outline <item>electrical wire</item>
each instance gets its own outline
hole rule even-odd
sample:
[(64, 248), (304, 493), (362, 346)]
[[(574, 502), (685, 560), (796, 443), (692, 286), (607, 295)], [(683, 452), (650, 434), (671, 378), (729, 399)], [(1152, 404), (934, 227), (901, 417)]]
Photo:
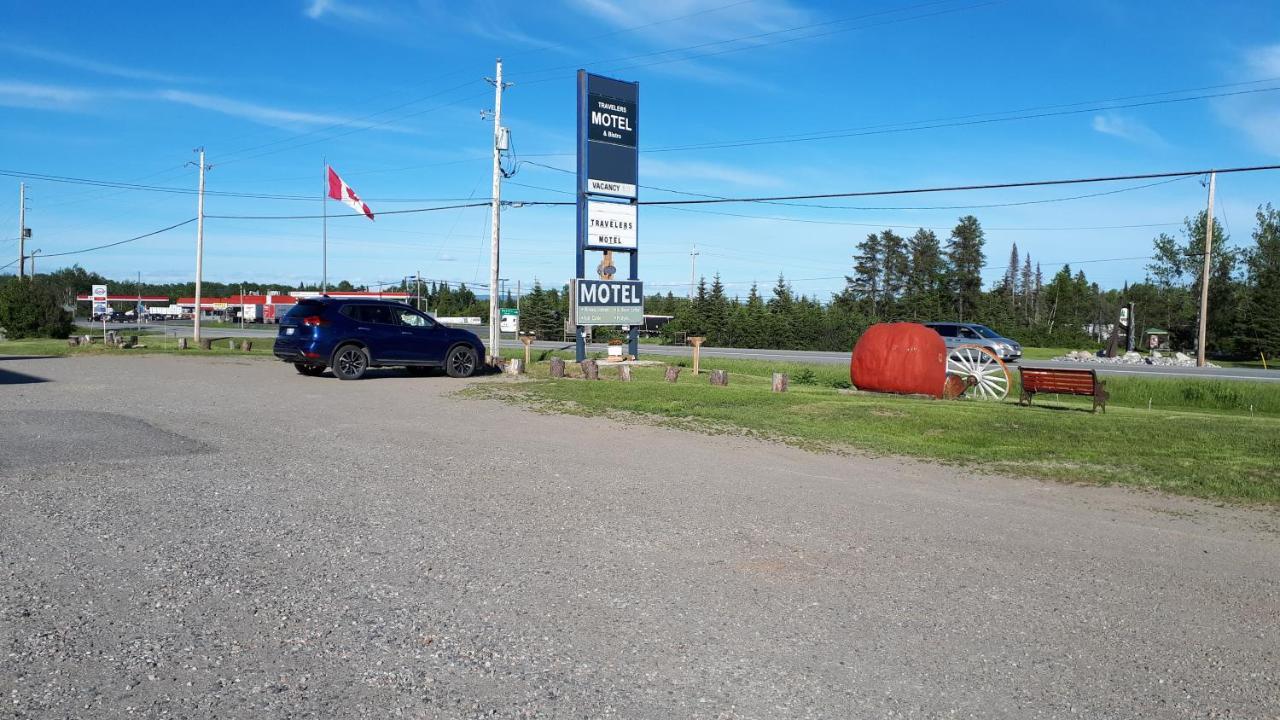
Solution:
[[(250, 220), (294, 220), (350, 217), (367, 217), (362, 213), (347, 213), (343, 214), (313, 215), (263, 215), (259, 216), (241, 215), (205, 215), (205, 219)], [(422, 213), (462, 208), (479, 207), (489, 207), (492, 203), (487, 201), (425, 208), (418, 208), (386, 211), (382, 211), (377, 215), (389, 215)]]
[(1118, 181), (1189, 177), (1212, 173), (1227, 174), (1280, 170), (1280, 164), (1237, 167), (1222, 169), (1205, 169), (1185, 171), (1107, 176), (1065, 179), (948, 186), (834, 193), (738, 198), (712, 198), (681, 200), (661, 200), (639, 201), (638, 205), (691, 205), (733, 203), (764, 203), (793, 200), (883, 196), (965, 191), (1087, 184)]
[(191, 218), (164, 228), (119, 241), (106, 244), (78, 250), (56, 253), (41, 253), (38, 257), (47, 258), (66, 256), (85, 253), (117, 246), (154, 236), (189, 224), (195, 222), (198, 218)]

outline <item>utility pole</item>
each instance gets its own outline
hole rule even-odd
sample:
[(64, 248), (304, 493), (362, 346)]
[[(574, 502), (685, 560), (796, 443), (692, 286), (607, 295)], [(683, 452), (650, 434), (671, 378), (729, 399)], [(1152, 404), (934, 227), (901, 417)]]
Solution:
[(694, 290), (696, 283), (696, 258), (699, 254), (696, 248), (696, 244), (695, 242), (690, 253), (691, 259), (691, 281), (689, 286), (688, 297), (691, 302), (694, 295)]
[(421, 284), (421, 274), (419, 270), (415, 274), (415, 307), (422, 312), (423, 309), (422, 305)]
[(242, 282), (240, 289), (241, 289), (240, 300), (240, 327), (243, 332), (244, 326), (245, 302), (244, 298), (245, 289)]
[(1209, 178), (1206, 229), (1202, 274), (1198, 332), (1197, 339), (1197, 366), (1202, 367), (1206, 364), (1205, 355), (1208, 303), (1208, 293), (1211, 269), (1211, 257), (1214, 216), (1213, 211), (1216, 182), (1216, 172), (1210, 172)]
[(30, 274), (32, 279), (34, 279), (36, 275), (36, 270), (35, 261), (36, 255), (42, 251), (41, 249), (37, 249), (29, 256), (31, 261), (31, 270)]
[(196, 149), (199, 154), (199, 163), (197, 234), (195, 280), (195, 305), (193, 319), (193, 340), (198, 345), (201, 339), (202, 285), (202, 272), (204, 229), (204, 211), (205, 175), (208, 167), (205, 163), (205, 149), (201, 147)]
[(487, 79), (495, 88), (492, 175), (491, 212), (491, 258), (489, 292), (489, 361), (495, 364), (500, 356), (499, 309), (499, 267), (501, 188), (502, 171), (501, 166), (501, 154), (506, 144), (506, 130), (501, 126), (502, 98), (503, 92), (510, 84), (504, 84), (502, 77), (502, 61), (499, 57), (496, 62), (495, 79)]
[(136, 287), (137, 291), (137, 304), (135, 307), (135, 318), (138, 331), (140, 332), (142, 327), (141, 273), (138, 270), (137, 277), (137, 283)]
[(26, 229), (25, 224), (25, 183), (20, 182), (19, 224), (20, 225), (19, 236), (19, 267), (18, 274), (20, 279), (25, 278), (25, 265), (26, 261), (25, 248)]

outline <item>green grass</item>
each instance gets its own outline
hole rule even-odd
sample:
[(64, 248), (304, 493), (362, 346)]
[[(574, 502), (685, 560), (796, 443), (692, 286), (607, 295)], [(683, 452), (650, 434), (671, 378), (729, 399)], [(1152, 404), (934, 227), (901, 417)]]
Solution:
[[(132, 355), (155, 354), (184, 354), (206, 356), (211, 355), (272, 356), (272, 338), (246, 338), (220, 337), (214, 340), (211, 351), (192, 349), (184, 351), (177, 350), (177, 342), (174, 338), (161, 335), (139, 335), (139, 341), (147, 346), (142, 348), (121, 349), (102, 344), (100, 337), (95, 336), (98, 342), (88, 346), (69, 347), (66, 340), (42, 339), (32, 339), (0, 341), (0, 356), (13, 355), (64, 356), (71, 355)], [(241, 350), (230, 350), (227, 342), (234, 339), (238, 345), (245, 339), (253, 341), (253, 350), (247, 353)]]
[[(1233, 383), (1115, 378), (1112, 403), (1107, 413), (1089, 414), (1087, 400), (1038, 397), (1034, 407), (1019, 407), (1013, 402), (942, 401), (839, 391), (821, 382), (835, 373), (830, 367), (810, 366), (819, 382), (812, 385), (795, 385), (784, 395), (769, 392), (769, 369), (785, 370), (781, 364), (713, 360), (707, 366), (730, 371), (730, 385), (720, 389), (685, 369), (676, 385), (664, 382), (661, 367), (636, 367), (630, 384), (616, 382), (617, 371), (602, 362), (602, 382), (548, 380), (546, 363), (535, 363), (528, 383), (479, 385), (473, 391), (553, 411), (583, 414), (637, 413), (658, 423), (711, 433), (742, 433), (815, 449), (917, 457), (1030, 477), (1088, 483), (1130, 485), (1207, 498), (1280, 504), (1280, 388), (1257, 383)], [(1238, 411), (1238, 405), (1254, 391), (1261, 394), (1253, 416)], [(1154, 397), (1153, 410), (1145, 409), (1148, 397)], [(1191, 409), (1197, 402), (1211, 412)], [(1179, 409), (1161, 409), (1162, 401)]]

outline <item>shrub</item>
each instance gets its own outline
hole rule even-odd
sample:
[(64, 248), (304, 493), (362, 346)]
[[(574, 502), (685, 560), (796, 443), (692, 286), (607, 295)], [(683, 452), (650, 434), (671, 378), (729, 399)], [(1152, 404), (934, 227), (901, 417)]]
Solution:
[(0, 284), (0, 325), (9, 339), (41, 337), (62, 338), (69, 336), (73, 328), (71, 314), (62, 307), (60, 294), (46, 282), (38, 279), (26, 280), (12, 278)]
[(807, 368), (803, 368), (795, 373), (791, 379), (791, 383), (798, 385), (812, 385), (817, 384), (817, 380), (815, 372), (811, 369)]

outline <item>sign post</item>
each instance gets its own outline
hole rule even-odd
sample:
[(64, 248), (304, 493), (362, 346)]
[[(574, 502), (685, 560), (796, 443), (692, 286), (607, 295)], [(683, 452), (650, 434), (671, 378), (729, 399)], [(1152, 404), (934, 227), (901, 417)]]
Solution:
[(103, 330), (103, 339), (105, 344), (107, 337), (107, 319), (109, 314), (108, 295), (108, 289), (107, 285), (92, 285), (91, 297), (93, 312), (102, 318)]
[[(584, 328), (596, 325), (628, 326), (629, 354), (634, 357), (638, 354), (638, 328), (643, 325), (643, 289), (638, 277), (638, 84), (578, 71), (578, 112), (576, 269), (571, 291), (571, 321), (575, 328), (576, 358), (580, 362), (586, 359)], [(625, 254), (629, 257), (627, 280), (613, 280), (611, 271), (607, 280), (591, 280), (586, 278), (586, 254), (589, 249)]]

